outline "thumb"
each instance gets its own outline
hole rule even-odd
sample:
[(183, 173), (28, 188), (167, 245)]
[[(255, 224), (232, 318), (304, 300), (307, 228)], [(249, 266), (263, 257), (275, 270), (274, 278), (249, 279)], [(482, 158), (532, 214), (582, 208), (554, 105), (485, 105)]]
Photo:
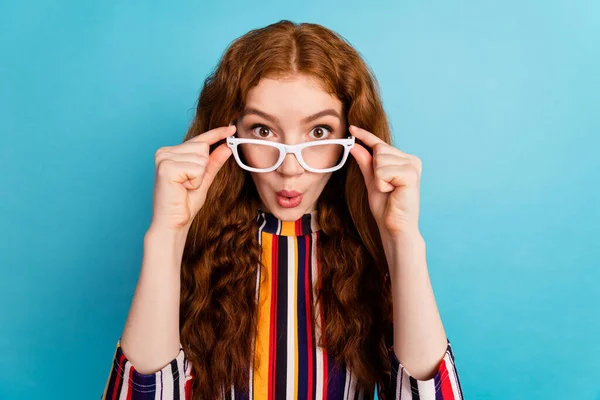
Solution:
[(374, 174), (373, 170), (372, 155), (361, 145), (356, 142), (350, 152), (355, 159), (361, 171), (365, 181), (366, 186), (369, 187), (369, 186), (373, 180), (373, 176)]

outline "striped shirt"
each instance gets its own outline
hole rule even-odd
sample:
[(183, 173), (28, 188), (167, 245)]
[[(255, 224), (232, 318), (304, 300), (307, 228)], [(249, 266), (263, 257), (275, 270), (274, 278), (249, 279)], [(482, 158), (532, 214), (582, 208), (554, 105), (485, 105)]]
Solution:
[[(259, 211), (257, 218), (259, 242), (262, 250), (261, 260), (266, 269), (262, 273), (259, 269), (256, 280), (257, 285), (256, 298), (258, 309), (258, 328), (252, 351), (254, 355), (255, 365), (248, 373), (250, 393), (243, 393), (232, 386), (223, 390), (226, 399), (256, 399), (277, 400), (294, 399), (331, 400), (364, 399), (364, 393), (357, 388), (355, 375), (343, 365), (337, 365), (322, 348), (316, 345), (323, 319), (322, 311), (315, 301), (317, 288), (313, 286), (321, 269), (315, 252), (319, 242), (320, 228), (317, 221), (317, 211), (305, 214), (295, 222), (280, 220), (270, 213)], [(102, 399), (191, 399), (193, 371), (182, 347), (176, 358), (162, 369), (152, 374), (139, 374), (122, 352), (119, 340), (115, 351), (112, 370), (109, 376)], [(404, 399), (463, 400), (462, 392), (449, 339), (448, 345), (435, 377), (427, 380), (416, 380), (397, 359), (392, 348), (389, 353), (392, 373), (390, 386), (376, 388), (380, 399)], [(312, 315), (318, 315), (321, 323), (312, 324)], [(266, 272), (266, 279), (261, 279), (261, 274)]]

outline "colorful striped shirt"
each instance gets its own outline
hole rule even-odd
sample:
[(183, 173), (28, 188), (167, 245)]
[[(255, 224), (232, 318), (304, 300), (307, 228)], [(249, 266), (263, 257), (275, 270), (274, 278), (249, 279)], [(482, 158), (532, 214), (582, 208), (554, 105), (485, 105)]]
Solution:
[[(256, 280), (256, 299), (258, 307), (258, 329), (252, 350), (256, 366), (248, 372), (250, 393), (243, 393), (233, 387), (222, 389), (226, 399), (261, 399), (274, 400), (295, 399), (331, 400), (364, 399), (364, 393), (357, 388), (357, 380), (350, 370), (343, 365), (337, 365), (317, 343), (323, 318), (319, 305), (315, 304), (316, 289), (314, 285), (320, 269), (316, 249), (319, 242), (320, 228), (317, 221), (317, 211), (305, 214), (295, 222), (278, 220), (272, 213), (260, 211), (257, 217), (259, 242), (262, 250), (261, 261), (265, 267), (266, 279), (261, 279), (260, 268)], [(121, 351), (120, 340), (115, 350), (113, 367), (106, 384), (103, 399), (191, 399), (193, 371), (182, 347), (176, 358), (162, 369), (152, 374), (139, 374)], [(449, 339), (446, 351), (433, 378), (424, 381), (414, 378), (399, 361), (391, 348), (389, 354), (392, 369), (391, 386), (374, 388), (380, 399), (402, 399), (463, 400), (462, 392)], [(321, 324), (311, 324), (313, 314), (319, 316)]]

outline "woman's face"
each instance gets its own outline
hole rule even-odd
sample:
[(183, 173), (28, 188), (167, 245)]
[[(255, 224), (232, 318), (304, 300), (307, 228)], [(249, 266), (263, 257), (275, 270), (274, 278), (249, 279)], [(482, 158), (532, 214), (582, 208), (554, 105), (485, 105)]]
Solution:
[[(249, 91), (245, 108), (238, 118), (236, 124), (236, 137), (266, 140), (290, 145), (325, 139), (345, 138), (347, 130), (342, 112), (342, 104), (338, 99), (324, 91), (312, 79), (300, 74), (283, 79), (262, 78), (257, 85)], [(278, 218), (285, 221), (295, 221), (304, 214), (315, 210), (317, 201), (332, 173), (315, 173), (307, 171), (300, 165), (294, 154), (288, 153), (278, 169), (265, 173), (250, 172), (260, 197), (262, 209), (272, 213)], [(297, 192), (301, 195), (289, 199), (290, 193), (278, 193), (285, 190)], [(318, 113), (322, 114), (315, 118), (307, 119)]]

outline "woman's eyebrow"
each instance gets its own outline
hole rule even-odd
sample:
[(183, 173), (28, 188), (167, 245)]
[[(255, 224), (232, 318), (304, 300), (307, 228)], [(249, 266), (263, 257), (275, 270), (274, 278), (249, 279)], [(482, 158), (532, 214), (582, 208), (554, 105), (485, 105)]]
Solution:
[[(246, 115), (253, 114), (260, 116), (277, 124), (281, 123), (278, 118), (267, 113), (254, 108), (249, 107), (243, 110), (240, 119)], [(336, 117), (341, 120), (339, 113), (333, 109), (325, 109), (309, 116), (301, 120), (301, 123), (305, 124), (317, 119), (321, 117), (326, 115), (330, 115)]]

